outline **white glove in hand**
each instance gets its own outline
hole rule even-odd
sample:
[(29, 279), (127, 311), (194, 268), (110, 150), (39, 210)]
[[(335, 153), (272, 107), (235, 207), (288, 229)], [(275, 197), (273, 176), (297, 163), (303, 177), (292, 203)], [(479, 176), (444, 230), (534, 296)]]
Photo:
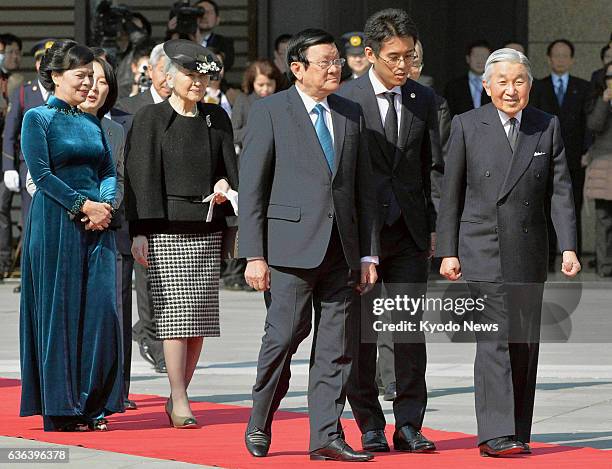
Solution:
[(6, 187), (11, 191), (15, 192), (19, 192), (20, 188), (19, 173), (15, 170), (8, 170), (4, 172), (4, 182)]

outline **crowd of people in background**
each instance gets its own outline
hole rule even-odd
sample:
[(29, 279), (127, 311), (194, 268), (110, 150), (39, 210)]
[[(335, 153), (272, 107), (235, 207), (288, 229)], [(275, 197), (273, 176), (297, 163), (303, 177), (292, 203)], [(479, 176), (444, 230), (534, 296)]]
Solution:
[[(261, 100), (291, 87), (297, 72), (289, 67), (287, 52), (293, 36), (288, 33), (276, 37), (272, 57), (261, 57), (248, 63), (241, 83), (228, 83), (226, 72), (236, 65), (233, 40), (215, 31), (222, 20), (216, 1), (204, 0), (194, 5), (203, 10), (194, 35), (176, 31), (176, 18), (169, 18), (164, 44), (151, 40), (151, 25), (143, 15), (134, 13), (133, 20), (141, 36), (119, 34), (116, 55), (55, 37), (40, 42), (31, 50), (39, 77), (26, 82), (20, 72), (22, 41), (12, 34), (0, 35), (0, 109), (4, 176), (0, 186), (0, 275), (14, 271), (11, 213), (13, 194), (21, 193), (23, 256), (22, 285), (22, 359), (39, 367), (23, 367), (22, 415), (42, 414), (40, 395), (57, 406), (45, 408), (44, 430), (105, 430), (107, 414), (137, 407), (128, 397), (132, 339), (157, 373), (168, 373), (171, 391), (165, 408), (172, 426), (186, 428), (197, 424), (189, 406), (187, 390), (203, 345), (203, 337), (219, 336), (218, 288), (255, 291), (245, 280), (246, 259), (221, 259), (223, 229), (235, 222), (230, 193), (238, 188), (238, 163), (244, 148), (251, 109), (262, 109)], [(577, 217), (579, 256), (581, 252), (581, 214), (584, 196), (595, 200), (595, 270), (601, 277), (612, 277), (612, 40), (601, 49), (602, 68), (593, 72), (590, 83), (571, 74), (576, 46), (568, 39), (552, 40), (546, 51), (551, 74), (534, 81), (529, 99), (532, 106), (559, 118)], [(447, 151), (452, 118), (492, 102), (482, 83), (485, 65), (494, 49), (486, 40), (476, 40), (465, 48), (466, 74), (448, 81), (441, 95), (428, 90), (428, 122), (435, 122), (438, 154), (430, 155), (441, 174)], [(40, 378), (64, 382), (74, 378), (57, 374), (66, 364), (40, 360), (40, 348), (53, 353), (56, 343), (36, 343), (43, 327), (35, 313), (43, 297), (47, 325), (58, 333), (83, 334), (91, 346), (75, 345), (69, 351), (74, 362), (96, 364), (81, 375), (96, 376), (78, 387), (88, 396), (79, 402), (57, 386), (41, 389)], [(342, 35), (338, 47), (347, 66), (342, 72), (341, 92), (357, 92), (352, 82), (372, 72), (364, 32), (354, 31)], [(381, 334), (378, 343), (380, 362), (376, 373), (376, 351), (367, 346), (368, 362), (358, 377), (370, 391), (376, 374), (383, 383), (385, 399), (392, 400), (397, 396), (392, 345)], [(408, 77), (429, 89), (434, 82), (427, 72), (423, 44), (417, 40)], [(81, 330), (49, 320), (55, 309), (73, 304), (70, 316)], [(549, 219), (549, 269), (556, 270), (557, 241)], [(429, 449), (436, 447), (428, 439), (408, 433), (397, 436), (397, 445), (415, 441)], [(195, 196), (216, 193), (209, 219)], [(132, 279), (134, 275), (139, 321), (132, 326)], [(510, 41), (503, 46), (530, 55), (521, 43)], [(186, 291), (202, 293), (187, 299), (192, 316), (184, 316)], [(357, 413), (364, 396), (348, 394)], [(61, 136), (68, 134), (91, 135), (80, 143)], [(432, 194), (432, 210), (438, 210), (441, 194)], [(159, 156), (179, 149), (170, 163)], [(66, 224), (67, 218), (81, 217), (80, 224)], [(405, 347), (412, 354), (423, 353), (418, 346)], [(54, 233), (43, 236), (41, 225)], [(419, 430), (422, 414), (412, 425)], [(417, 244), (429, 242), (414, 235)], [(426, 396), (420, 396), (423, 415)], [(92, 262), (91, 252), (102, 253)], [(79, 324), (78, 318), (94, 318)]]

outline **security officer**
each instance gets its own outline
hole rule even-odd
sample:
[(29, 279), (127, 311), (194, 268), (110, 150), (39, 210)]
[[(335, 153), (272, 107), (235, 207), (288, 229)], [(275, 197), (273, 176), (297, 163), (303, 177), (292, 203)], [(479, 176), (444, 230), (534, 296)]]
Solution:
[[(22, 220), (24, 224), (29, 211), (31, 198), (26, 189), (26, 182), (27, 168), (22, 154), (20, 150), (20, 135), (23, 116), (28, 109), (43, 105), (46, 101), (49, 93), (43, 87), (38, 80), (31, 80), (17, 87), (9, 97), (9, 105), (2, 137), (2, 166), (4, 183), (9, 192), (6, 197), (3, 197), (1, 210), (5, 213), (10, 213), (13, 193), (21, 193), (21, 200)], [(37, 72), (46, 50), (53, 44), (53, 40), (47, 39), (38, 43), (32, 48), (31, 52), (35, 59), (35, 65)], [(2, 234), (2, 244), (7, 243), (10, 247), (10, 222), (9, 225), (9, 232)]]
[(343, 81), (353, 80), (364, 74), (370, 68), (370, 64), (365, 56), (364, 47), (364, 36), (363, 32), (348, 32), (341, 36), (342, 43), (350, 75), (343, 77)]

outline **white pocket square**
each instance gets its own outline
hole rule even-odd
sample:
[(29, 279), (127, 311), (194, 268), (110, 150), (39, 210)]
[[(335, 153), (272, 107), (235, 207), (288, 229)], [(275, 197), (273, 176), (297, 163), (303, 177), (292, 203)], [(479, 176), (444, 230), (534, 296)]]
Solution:
[(547, 154), (544, 152), (536, 152), (535, 151), (534, 156), (543, 156)]

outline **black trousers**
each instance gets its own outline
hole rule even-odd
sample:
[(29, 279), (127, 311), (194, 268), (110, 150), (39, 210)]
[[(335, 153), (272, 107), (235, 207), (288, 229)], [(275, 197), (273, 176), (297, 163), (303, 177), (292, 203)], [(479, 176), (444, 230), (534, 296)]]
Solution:
[(289, 387), (291, 359), (300, 344), (309, 334), (312, 328), (313, 306), (315, 311), (315, 330), (312, 346), (308, 390), (308, 402), (310, 426), (310, 452), (323, 447), (339, 437), (341, 432), (340, 419), (345, 403), (345, 390), (350, 372), (355, 341), (351, 329), (352, 321), (356, 320), (354, 309), (357, 295), (351, 282), (352, 275), (345, 259), (337, 231), (334, 226), (327, 252), (321, 265), (313, 269), (301, 269), (270, 266), (271, 274), (271, 289), (265, 293), (267, 313), (263, 338), (258, 360), (256, 381), (252, 392), (253, 404), (249, 428), (257, 427), (270, 435), (273, 417)]
[(602, 276), (612, 276), (612, 200), (596, 199), (595, 202), (596, 228), (596, 251), (597, 273)]
[(504, 436), (516, 436), (523, 442), (530, 442), (536, 382), (539, 347), (541, 312), (544, 284), (521, 285), (480, 282), (468, 282), (471, 298), (484, 300), (485, 308), (481, 311), (475, 308), (473, 318), (476, 323), (498, 325), (498, 331), (494, 333), (476, 332), (477, 348), (474, 369), (475, 402), (479, 444), (491, 439)]
[(138, 263), (134, 263), (135, 279), (135, 284), (137, 300), (138, 315), (139, 319), (134, 325), (132, 329), (132, 338), (139, 343), (145, 341), (149, 346), (151, 353), (156, 361), (163, 361), (163, 348), (162, 341), (156, 340), (156, 329), (150, 283), (148, 277), (147, 269)]
[[(426, 293), (429, 266), (428, 253), (417, 248), (402, 218), (393, 225), (385, 227), (381, 233), (381, 249), (380, 264), (378, 268), (379, 282), (384, 288), (386, 297), (409, 295), (417, 298)], [(412, 334), (410, 343), (396, 336), (393, 340), (395, 381), (397, 397), (392, 404), (397, 428), (410, 425), (417, 429), (421, 429), (427, 402), (427, 391), (425, 378), (426, 364), (426, 348), (424, 334)], [(378, 389), (375, 381), (377, 348), (377, 344), (360, 340), (358, 358), (350, 378), (347, 396), (357, 423), (362, 433), (372, 430), (384, 429), (386, 421), (378, 399)], [(373, 318), (371, 311), (361, 311), (361, 320), (368, 321)], [(398, 322), (402, 317), (402, 313), (393, 313), (394, 321)]]
[(124, 398), (127, 399), (129, 394), (131, 368), (132, 346), (132, 276), (134, 265), (134, 258), (130, 255), (121, 254), (117, 252), (117, 296), (118, 310), (122, 332), (123, 369), (124, 383)]

